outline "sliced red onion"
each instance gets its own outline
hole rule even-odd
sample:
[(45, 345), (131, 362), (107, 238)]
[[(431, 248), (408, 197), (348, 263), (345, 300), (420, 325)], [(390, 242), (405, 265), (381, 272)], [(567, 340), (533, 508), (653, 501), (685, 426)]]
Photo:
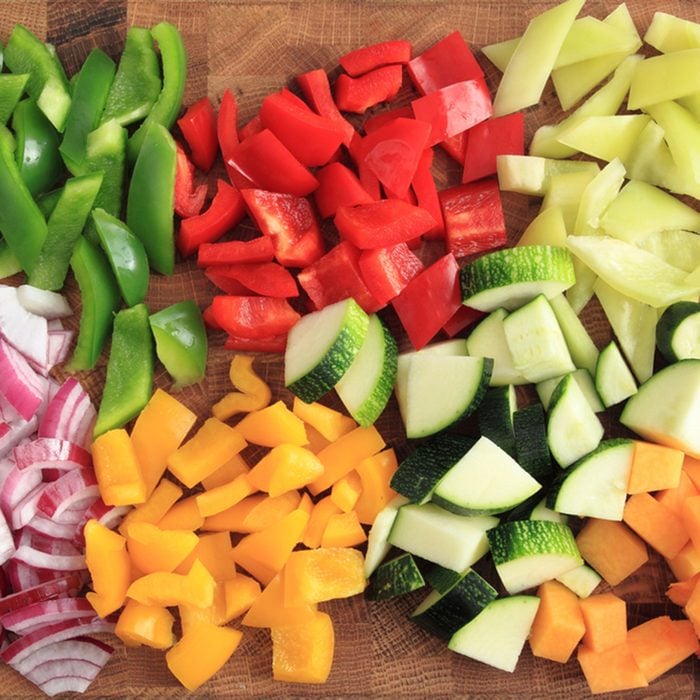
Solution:
[(18, 302), (29, 312), (42, 317), (48, 320), (53, 319), (65, 318), (71, 316), (73, 312), (68, 302), (64, 296), (58, 293), (26, 284), (18, 287), (16, 293)]
[(19, 470), (30, 469), (57, 469), (66, 471), (83, 467), (88, 467), (92, 465), (92, 460), (90, 452), (81, 446), (68, 440), (57, 438), (39, 437), (31, 441), (13, 448), (13, 458)]
[(13, 461), (9, 461), (10, 469), (6, 469), (7, 461), (3, 461), (0, 467), (0, 471), (4, 476), (0, 489), (0, 508), (8, 520), (12, 520), (12, 515), (15, 509), (24, 498), (38, 486), (42, 483), (42, 475), (40, 471), (34, 470), (19, 470), (16, 466)]
[(17, 548), (12, 560), (19, 561), (36, 568), (58, 571), (71, 571), (85, 569), (85, 556), (74, 545), (66, 540), (53, 538), (25, 529), (21, 533), (16, 544)]
[(64, 330), (64, 325), (61, 319), (47, 319), (47, 328), (48, 332), (60, 330)]
[(72, 541), (74, 540), (76, 533), (76, 526), (70, 523), (66, 524), (57, 521), (47, 517), (38, 511), (33, 518), (27, 523), (26, 528), (40, 534), (50, 537)]
[(77, 380), (72, 377), (65, 381), (57, 393), (49, 403), (38, 429), (38, 437), (49, 437), (67, 440), (87, 448), (91, 445), (92, 431), (96, 416), (96, 412), (89, 396)]
[(48, 387), (46, 379), (37, 374), (28, 363), (24, 356), (4, 340), (0, 338), (0, 391), (7, 401), (25, 421), (29, 421), (38, 411), (46, 396)]
[(0, 332), (10, 345), (25, 357), (30, 364), (39, 367), (45, 366), (47, 362), (48, 350), (48, 327), (46, 319), (26, 310), (19, 301), (16, 287), (0, 286)]
[(16, 547), (13, 535), (7, 522), (4, 516), (0, 511), (0, 565), (1, 565), (8, 561), (13, 555), (16, 550)]
[(5, 568), (13, 591), (19, 592), (34, 588), (65, 576), (69, 572), (50, 569), (36, 568), (14, 558), (6, 562)]
[[(85, 572), (48, 572), (55, 575), (51, 578), (47, 578), (33, 585), (22, 588), (13, 586), (15, 592), (0, 598), (0, 614), (4, 614), (16, 609), (38, 602), (64, 596), (76, 596), (85, 583), (86, 577)], [(30, 568), (14, 560), (10, 560), (6, 565), (6, 572), (12, 585), (12, 570), (20, 568), (26, 570)], [(35, 578), (40, 578), (38, 573)]]
[(91, 466), (67, 471), (63, 476), (47, 485), (44, 490), (38, 503), (38, 509), (47, 516), (56, 519), (69, 509), (77, 510), (82, 506), (84, 510), (99, 497), (99, 489), (94, 471)]
[(34, 518), (37, 513), (39, 501), (46, 485), (41, 482), (35, 489), (31, 491), (16, 505), (12, 511), (10, 524), (13, 530), (17, 531), (24, 527)]
[(45, 601), (39, 601), (7, 613), (0, 617), (0, 623), (5, 629), (20, 635), (28, 634), (38, 628), (53, 623), (75, 618), (93, 618), (97, 616), (91, 604), (85, 598), (61, 597)]
[(75, 534), (72, 540), (73, 544), (82, 549), (85, 545), (84, 532), (84, 528), (87, 522), (91, 519), (95, 519), (107, 528), (112, 529), (119, 525), (124, 517), (132, 508), (131, 506), (107, 506), (100, 497), (85, 511), (82, 518), (75, 529)]
[(49, 369), (64, 362), (68, 358), (75, 334), (73, 330), (68, 329), (66, 330), (50, 330), (48, 333), (48, 339), (47, 362)]
[[(0, 458), (6, 457), (11, 451), (16, 446), (36, 432), (39, 421), (37, 416), (32, 417), (28, 422), (14, 412), (15, 418), (9, 420), (4, 416), (0, 419), (3, 425), (7, 425), (10, 429), (0, 436)], [(0, 409), (3, 414), (9, 413), (12, 409), (5, 401), (1, 394), (0, 396), (0, 404), (4, 406), (4, 410)]]

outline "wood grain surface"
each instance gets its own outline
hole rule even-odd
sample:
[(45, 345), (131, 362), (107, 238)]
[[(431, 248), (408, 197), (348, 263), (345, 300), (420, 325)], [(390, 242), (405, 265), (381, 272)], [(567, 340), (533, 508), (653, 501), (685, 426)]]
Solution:
[[(241, 124), (253, 116), (265, 95), (286, 85), (296, 90), (292, 76), (320, 66), (336, 76), (338, 56), (362, 45), (393, 38), (409, 38), (416, 54), (457, 28), (474, 49), (492, 88), (496, 87), (500, 75), (479, 51), (481, 46), (521, 34), (530, 18), (555, 3), (547, 1), (491, 0), (437, 1), (433, 0), (317, 1), (275, 0), (252, 2), (216, 0), (39, 0), (16, 1), (0, 0), (0, 41), (5, 42), (15, 22), (20, 22), (54, 45), (71, 76), (93, 47), (99, 46), (117, 60), (129, 25), (150, 26), (165, 18), (180, 27), (190, 60), (185, 103), (207, 94), (217, 105), (225, 88), (232, 88), (239, 103)], [(275, 683), (271, 677), (271, 649), (268, 631), (245, 628), (242, 644), (226, 667), (194, 695), (201, 697), (357, 697), (582, 698), (590, 696), (576, 661), (564, 665), (533, 658), (527, 646), (513, 675), (499, 671), (447, 651), (444, 643), (413, 625), (407, 618), (424, 592), (400, 600), (371, 604), (359, 597), (322, 606), (333, 616), (336, 632), (336, 657), (328, 684), (316, 686)], [(117, 642), (114, 657), (88, 691), (88, 697), (179, 697), (188, 695), (168, 673), (162, 652), (144, 649), (125, 649)], [(653, 554), (650, 563), (614, 590), (627, 601), (630, 626), (662, 613), (678, 618), (682, 611), (667, 602), (663, 594), (670, 577), (664, 563)], [(180, 299), (193, 297), (204, 307), (215, 291), (191, 262), (179, 262), (172, 278), (153, 277), (147, 303), (153, 311)], [(222, 349), (222, 336), (212, 335), (207, 377), (201, 384), (181, 392), (181, 400), (205, 417), (212, 403), (227, 390), (227, 369), (231, 354)], [(625, 697), (690, 698), (700, 694), (700, 665), (693, 658), (644, 689)], [(628, 5), (642, 35), (656, 9), (700, 21), (700, 4), (693, 0), (628, 0)], [(514, 242), (537, 211), (539, 202), (520, 195), (503, 195), (510, 241)], [(527, 111), (526, 125), (528, 141), (537, 126), (563, 116), (549, 84), (540, 105)], [(394, 400), (377, 425), (387, 441), (402, 457), (408, 451)], [(38, 690), (7, 667), (0, 667), (0, 697), (38, 697)], [(264, 355), (256, 359), (256, 367), (283, 398), (290, 398), (281, 388), (281, 357)], [(599, 343), (610, 334), (598, 308), (590, 304), (584, 315)], [(458, 174), (446, 157), (437, 156), (436, 176), (441, 186), (456, 182)], [(79, 376), (96, 399), (104, 378), (104, 357), (96, 371)], [(588, 0), (582, 13), (601, 18), (617, 4), (614, 0)], [(390, 310), (383, 313), (405, 349), (408, 344)], [(156, 383), (167, 388), (170, 382), (163, 369), (157, 365)], [(80, 307), (74, 284), (68, 282), (68, 292), (77, 312)], [(240, 234), (250, 235), (250, 223), (242, 223)], [(398, 98), (405, 101), (411, 96), (407, 85)]]

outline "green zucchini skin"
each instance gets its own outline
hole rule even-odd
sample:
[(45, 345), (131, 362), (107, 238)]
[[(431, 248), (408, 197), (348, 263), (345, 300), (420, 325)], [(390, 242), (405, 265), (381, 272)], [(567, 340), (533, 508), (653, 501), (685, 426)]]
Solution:
[(537, 402), (516, 410), (513, 416), (513, 423), (514, 441), (516, 448), (516, 461), (540, 483), (546, 483), (551, 477), (553, 473), (552, 461), (547, 441), (546, 424), (546, 419), (543, 406)]
[(419, 589), (425, 586), (425, 581), (413, 556), (409, 553), (403, 553), (381, 564), (376, 570), (370, 579), (369, 585), (365, 591), (365, 597), (370, 600), (386, 600), (404, 595)]
[(515, 390), (513, 385), (508, 384), (503, 386), (492, 386), (486, 392), (477, 410), (477, 416), (480, 434), (490, 439), (497, 445), (511, 456), (516, 458), (516, 439), (514, 433), (513, 415), (516, 405)]

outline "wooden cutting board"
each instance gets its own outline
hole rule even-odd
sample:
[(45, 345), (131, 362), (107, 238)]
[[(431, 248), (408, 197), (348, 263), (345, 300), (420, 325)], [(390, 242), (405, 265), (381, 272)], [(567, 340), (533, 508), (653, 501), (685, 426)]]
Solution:
[[(48, 0), (0, 1), (0, 41), (5, 42), (15, 22), (20, 22), (54, 44), (70, 76), (96, 45), (118, 59), (129, 25), (151, 26), (164, 19), (175, 23), (183, 33), (190, 61), (185, 103), (207, 94), (217, 105), (225, 88), (232, 88), (239, 103), (241, 125), (253, 116), (265, 95), (285, 85), (294, 88), (293, 76), (320, 66), (336, 76), (338, 57), (353, 48), (386, 39), (409, 38), (417, 54), (456, 28), (474, 48), (493, 89), (501, 76), (478, 50), (484, 45), (521, 34), (530, 18), (555, 3), (512, 0), (468, 0), (462, 1), (402, 0), (300, 2), (213, 0)], [(383, 696), (581, 698), (590, 695), (576, 662), (561, 665), (532, 657), (527, 647), (514, 674), (501, 672), (449, 652), (443, 643), (414, 626), (407, 618), (423, 592), (400, 600), (371, 604), (359, 597), (322, 606), (333, 616), (336, 632), (335, 662), (327, 685), (301, 686), (272, 682), (269, 632), (245, 628), (243, 642), (226, 668), (195, 694), (201, 697), (227, 696)], [(117, 643), (114, 657), (88, 691), (90, 697), (152, 697), (188, 695), (167, 672), (162, 653), (145, 649), (127, 650)], [(653, 554), (650, 563), (614, 590), (627, 601), (630, 626), (662, 613), (679, 618), (681, 611), (666, 601), (663, 594), (671, 577), (662, 561)], [(192, 295), (204, 307), (215, 291), (193, 264), (180, 262), (172, 278), (153, 277), (148, 301), (152, 311)], [(181, 393), (181, 399), (203, 416), (227, 388), (227, 369), (231, 354), (221, 349), (222, 336), (212, 335), (207, 380)], [(700, 667), (697, 660), (689, 660), (646, 689), (627, 697), (696, 698), (700, 688)], [(692, 0), (629, 0), (628, 5), (642, 35), (656, 9), (700, 21), (700, 4)], [(514, 242), (536, 213), (540, 202), (507, 193), (504, 199), (510, 242)], [(552, 89), (548, 86), (541, 104), (526, 113), (527, 140), (538, 126), (562, 117)], [(393, 400), (378, 425), (387, 442), (403, 456), (408, 450)], [(0, 695), (7, 697), (37, 697), (37, 689), (6, 667), (0, 667)], [(290, 398), (282, 389), (280, 356), (259, 356), (255, 367), (275, 388), (280, 397)], [(459, 174), (446, 157), (437, 156), (436, 176), (441, 186), (456, 182)], [(598, 310), (592, 307), (585, 313), (596, 340), (603, 342), (609, 332)], [(104, 358), (95, 372), (80, 377), (96, 399), (104, 379)], [(582, 13), (601, 18), (617, 4), (612, 0), (589, 0)], [(397, 334), (401, 348), (409, 347), (390, 311), (384, 315)], [(156, 378), (158, 386), (169, 387), (168, 376), (159, 367)], [(79, 295), (69, 282), (68, 295), (79, 312)]]

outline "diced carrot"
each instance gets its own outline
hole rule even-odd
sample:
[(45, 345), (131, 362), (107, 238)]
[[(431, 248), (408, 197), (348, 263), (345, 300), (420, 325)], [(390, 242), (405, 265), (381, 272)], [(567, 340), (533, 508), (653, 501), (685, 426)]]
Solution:
[(291, 444), (282, 444), (274, 447), (261, 459), (254, 465), (247, 477), (252, 485), (259, 490), (268, 492), (272, 496), (278, 496), (291, 490), (299, 489), (320, 476), (324, 470), (323, 465), (317, 456), (306, 448)]
[(668, 586), (666, 593), (667, 596), (672, 602), (680, 607), (685, 607), (697, 583), (700, 579), (700, 572), (687, 579), (673, 582)]
[(334, 483), (331, 490), (330, 497), (340, 510), (346, 513), (350, 512), (355, 506), (358, 500), (362, 490), (362, 484), (358, 473), (354, 469)]
[(532, 652), (536, 656), (563, 663), (568, 660), (583, 636), (585, 630), (585, 626), (577, 595), (558, 581), (553, 580), (540, 584), (537, 593), (541, 601), (529, 635), (529, 642)]
[(623, 517), (624, 522), (646, 542), (663, 556), (670, 559), (675, 558), (689, 540), (689, 536), (680, 517), (679, 517), (648, 493), (642, 492), (630, 496), (625, 505)]
[(231, 579), (237, 575), (234, 560), (233, 549), (229, 532), (217, 532), (200, 535), (197, 544), (192, 552), (175, 570), (179, 573), (187, 573), (195, 559), (199, 560), (206, 568), (216, 581), (223, 581)]
[(696, 635), (700, 638), (700, 582), (696, 581), (695, 585), (684, 608), (686, 615), (693, 625)]
[(583, 558), (591, 566), (612, 586), (618, 584), (648, 561), (648, 555), (645, 543), (622, 522), (613, 521), (593, 518), (589, 518), (577, 536), (576, 543)]
[(362, 490), (355, 507), (359, 519), (362, 524), (372, 525), (377, 515), (397, 494), (390, 486), (391, 479), (398, 466), (396, 455), (394, 449), (390, 448), (360, 461), (355, 468), (361, 480)]
[(681, 510), (681, 515), (686, 529), (695, 547), (700, 549), (700, 495), (685, 498)]
[(603, 651), (594, 651), (584, 645), (579, 646), (578, 653), (578, 660), (591, 691), (594, 694), (645, 687), (648, 683), (637, 663), (627, 642), (616, 645)]
[(692, 496), (698, 496), (700, 492), (686, 472), (683, 470), (680, 477), (678, 488), (666, 489), (655, 493), (654, 497), (661, 503), (678, 515), (682, 514), (681, 513), (683, 502), (688, 498)]
[(225, 420), (239, 413), (259, 410), (267, 406), (271, 399), (271, 391), (268, 385), (253, 369), (254, 355), (235, 355), (230, 363), (229, 377), (232, 384), (238, 391), (228, 393), (212, 407), (212, 414), (220, 420)]
[(196, 500), (196, 496), (191, 496), (181, 500), (174, 504), (157, 524), (162, 529), (187, 530), (196, 530), (200, 528), (204, 521), (203, 517), (200, 515)]
[(698, 459), (689, 455), (685, 455), (683, 466), (683, 470), (687, 476), (691, 479), (696, 489), (700, 489), (700, 459)]
[(676, 488), (679, 483), (684, 454), (680, 450), (673, 448), (643, 441), (635, 441), (635, 448), (627, 488), (628, 493), (633, 494), (656, 491), (669, 488)]
[(585, 646), (594, 651), (600, 651), (617, 646), (625, 641), (627, 634), (626, 604), (624, 600), (612, 593), (599, 593), (580, 600), (580, 607), (585, 625), (585, 630), (582, 641)]
[(328, 495), (314, 504), (306, 530), (302, 539), (303, 544), (307, 547), (313, 549), (321, 546), (322, 535), (325, 529), (331, 516), (342, 512)]
[(259, 582), (253, 578), (240, 573), (232, 579), (222, 582), (224, 588), (225, 608), (225, 615), (226, 623), (234, 620), (248, 611), (254, 602), (261, 595), (261, 588)]
[(285, 443), (303, 446), (309, 443), (303, 421), (291, 412), (281, 400), (260, 410), (249, 413), (236, 425), (236, 430), (242, 434), (247, 441), (253, 444), (268, 447), (273, 447)]
[(328, 442), (333, 442), (357, 427), (356, 421), (340, 412), (316, 402), (306, 403), (295, 397), (292, 409), (295, 415), (318, 431)]
[(212, 488), (196, 495), (197, 506), (202, 517), (205, 518), (225, 511), (256, 491), (256, 489), (251, 483), (247, 474), (241, 474), (229, 482)]
[(208, 490), (232, 481), (238, 476), (249, 471), (249, 466), (242, 455), (236, 454), (213, 473), (201, 480), (203, 487)]
[(142, 504), (137, 506), (128, 512), (123, 519), (119, 527), (119, 531), (122, 535), (126, 535), (126, 528), (130, 523), (143, 522), (157, 524), (167, 512), (178, 500), (182, 496), (183, 492), (181, 488), (167, 479), (162, 479), (156, 487), (146, 501)]
[[(150, 523), (131, 523), (126, 529), (127, 548), (132, 561), (137, 568), (145, 574), (160, 571), (172, 572), (193, 552), (198, 542), (198, 537), (194, 532), (187, 530), (164, 530)], [(185, 571), (190, 569), (189, 565)]]
[(316, 604), (304, 603), (299, 606), (289, 606), (285, 604), (283, 576), (277, 575), (268, 583), (246, 613), (242, 620), (242, 624), (252, 627), (268, 627), (301, 624), (306, 622), (316, 611)]
[(672, 559), (667, 559), (666, 561), (675, 578), (680, 581), (690, 578), (700, 572), (700, 549), (696, 548), (692, 541), (688, 541), (678, 555)]
[(322, 536), (321, 547), (325, 548), (342, 547), (353, 547), (367, 541), (367, 536), (359, 521), (356, 511), (348, 511), (350, 512), (335, 514), (331, 515)]
[(218, 514), (206, 518), (201, 529), (212, 531), (225, 531), (241, 533), (249, 533), (256, 532), (276, 522), (299, 506), (300, 494), (294, 490), (277, 497), (272, 497), (263, 493), (251, 495), (232, 507)]

